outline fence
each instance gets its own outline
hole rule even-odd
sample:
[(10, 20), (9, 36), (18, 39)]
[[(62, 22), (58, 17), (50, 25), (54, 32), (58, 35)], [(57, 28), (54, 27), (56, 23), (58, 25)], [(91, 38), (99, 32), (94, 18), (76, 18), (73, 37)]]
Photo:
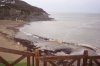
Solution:
[(100, 56), (90, 56), (88, 55), (88, 51), (84, 51), (83, 55), (76, 55), (62, 56), (40, 56), (40, 54), (41, 54), (39, 50), (35, 50), (37, 51), (35, 52), (36, 56), (35, 55), (36, 59), (36, 63), (37, 61), (36, 66), (39, 66), (41, 65), (39, 64), (41, 59), (43, 61), (43, 65), (40, 66), (49, 66), (49, 65), (54, 66), (100, 66)]
[[(88, 51), (84, 51), (83, 55), (76, 55), (62, 56), (53, 56), (41, 55), (41, 52), (38, 50), (33, 51), (35, 52), (24, 51), (14, 50), (0, 47), (0, 52), (2, 52), (14, 54), (20, 55), (22, 56), (18, 58), (18, 59), (11, 63), (8, 63), (5, 59), (0, 56), (0, 63), (2, 63), (7, 66), (13, 66), (17, 64), (19, 62), (25, 58), (27, 58), (27, 66), (32, 66), (30, 65), (35, 66), (100, 66), (100, 56), (90, 56), (88, 55)], [(32, 60), (32, 64), (31, 62)]]
[[(7, 66), (14, 66), (15, 65), (25, 58), (27, 58), (27, 66), (30, 66), (31, 65), (30, 61), (32, 60), (32, 65), (33, 66), (34, 66), (34, 58), (35, 54), (33, 52), (25, 51), (14, 50), (1, 47), (0, 48), (0, 52), (2, 52), (14, 54), (21, 55), (21, 57), (20, 57), (12, 63), (8, 63), (4, 58), (0, 56), (0, 63), (2, 63)], [(32, 59), (30, 58), (32, 57)]]

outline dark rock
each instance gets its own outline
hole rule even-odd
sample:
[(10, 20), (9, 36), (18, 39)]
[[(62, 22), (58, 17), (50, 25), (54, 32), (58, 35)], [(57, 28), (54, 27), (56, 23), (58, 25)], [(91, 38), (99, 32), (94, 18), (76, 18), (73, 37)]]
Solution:
[(35, 47), (33, 43), (34, 42), (32, 42), (28, 40), (18, 38), (14, 38), (15, 41), (18, 42), (19, 42), (24, 46), (28, 48), (33, 49)]
[(57, 52), (61, 52), (61, 51), (65, 53), (66, 54), (70, 54), (72, 52), (71, 48), (61, 48), (63, 49), (58, 49), (54, 51)]

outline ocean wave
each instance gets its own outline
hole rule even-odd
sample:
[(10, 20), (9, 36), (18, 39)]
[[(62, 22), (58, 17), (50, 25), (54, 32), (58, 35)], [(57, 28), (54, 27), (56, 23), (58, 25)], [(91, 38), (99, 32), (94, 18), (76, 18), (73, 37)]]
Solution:
[[(95, 52), (96, 55), (100, 55), (100, 48), (97, 47), (89, 44), (76, 44), (76, 45), (81, 47), (86, 48)], [(74, 45), (75, 45), (75, 44), (74, 43)]]
[[(29, 36), (33, 37), (29, 39), (35, 38), (34, 39), (37, 39), (35, 41), (39, 42), (40, 39), (43, 39), (41, 41), (45, 42), (48, 41), (49, 43), (46, 43), (41, 45), (40, 43), (36, 43), (36, 45), (37, 47), (41, 47), (41, 49), (48, 49), (48, 50), (53, 50), (54, 51), (55, 48), (61, 48), (61, 47), (64, 48), (67, 47), (66, 45), (70, 46), (72, 48), (72, 53), (71, 54), (83, 54), (83, 53), (85, 49), (82, 48), (86, 48), (93, 51), (97, 54), (100, 55), (100, 49), (94, 46), (88, 44), (70, 43), (69, 42), (64, 42), (60, 40), (60, 41), (59, 40), (51, 39), (51, 38), (47, 38), (35, 34), (28, 33), (21, 30), (20, 30), (23, 33)], [(55, 44), (55, 45), (54, 45), (55, 47), (54, 48), (51, 48), (52, 47), (51, 44), (53, 45), (52, 43), (51, 44), (49, 44), (50, 42), (55, 42), (59, 44), (59, 46)], [(56, 54), (59, 54), (60, 52)], [(62, 51), (61, 54), (63, 54)], [(43, 41), (44, 39), (45, 41)], [(64, 45), (62, 46), (62, 44)], [(49, 42), (49, 41), (51, 41)], [(48, 40), (47, 40), (48, 39)], [(34, 40), (33, 40), (34, 41)], [(59, 43), (60, 43), (60, 44)], [(49, 45), (48, 44), (49, 44)], [(78, 47), (78, 48), (77, 48)], [(75, 48), (76, 48), (76, 49)], [(66, 54), (65, 55), (66, 55)]]
[(97, 47), (87, 44), (76, 44), (79, 46), (87, 48), (95, 51), (97, 48)]

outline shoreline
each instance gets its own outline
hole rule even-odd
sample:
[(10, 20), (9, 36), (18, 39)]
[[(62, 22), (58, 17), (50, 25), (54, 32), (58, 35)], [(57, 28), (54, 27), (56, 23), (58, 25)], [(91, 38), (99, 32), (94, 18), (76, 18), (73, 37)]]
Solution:
[(33, 34), (29, 34), (22, 32), (21, 31), (17, 37), (16, 36), (16, 41), (18, 41), (25, 45), (24, 41), (25, 43), (26, 41), (26, 46), (27, 44), (39, 49), (40, 50), (44, 52), (45, 50), (48, 54), (49, 52), (49, 55), (78, 55), (83, 54), (84, 50), (88, 50), (89, 51), (89, 55), (91, 56), (96, 55), (98, 55), (98, 53), (96, 53), (95, 48), (92, 47), (94, 46), (91, 46), (83, 44), (82, 45), (73, 43), (65, 42), (58, 41), (53, 39), (47, 38), (37, 35)]
[[(0, 41), (0, 47), (10, 48), (10, 49), (17, 49), (17, 50), (26, 51), (26, 47), (23, 46), (22, 44), (19, 44), (15, 42), (14, 37), (15, 35), (19, 30), (20, 27), (24, 26), (26, 24), (30, 23), (30, 22), (24, 22), (24, 21), (0, 20), (0, 39), (1, 41)], [(13, 56), (13, 55), (11, 56), (11, 54), (5, 54), (5, 53), (2, 53), (0, 52), (0, 55), (11, 60), (10, 61), (13, 60), (14, 58), (19, 57), (15, 55)], [(44, 37), (38, 36), (36, 35), (37, 37), (40, 37), (40, 38), (45, 39), (47, 40), (47, 38), (44, 38)], [(90, 50), (90, 53), (93, 52)], [(24, 41), (27, 41), (27, 40), (24, 40)], [(73, 47), (76, 45), (73, 45)], [(8, 58), (8, 57), (11, 57), (11, 58)], [(94, 54), (92, 53), (93, 56)], [(61, 50), (63, 50), (62, 48)], [(48, 39), (48, 40), (50, 40)], [(20, 40), (20, 39), (19, 40)], [(31, 42), (31, 41), (30, 41)], [(69, 50), (69, 49), (68, 49)], [(59, 53), (58, 53), (59, 54)], [(8, 57), (7, 57), (8, 56)]]

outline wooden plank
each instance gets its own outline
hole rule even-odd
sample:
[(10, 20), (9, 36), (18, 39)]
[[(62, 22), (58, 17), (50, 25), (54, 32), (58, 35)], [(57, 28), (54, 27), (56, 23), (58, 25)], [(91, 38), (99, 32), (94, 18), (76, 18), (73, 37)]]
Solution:
[(63, 66), (66, 66), (68, 61), (63, 60)]
[(21, 51), (17, 50), (9, 49), (1, 47), (0, 48), (0, 52), (10, 53), (14, 54), (23, 55), (36, 55), (34, 53), (25, 51)]
[(58, 65), (51, 61), (47, 61), (53, 66), (58, 66)]
[(30, 60), (30, 56), (27, 56), (27, 66), (30, 66), (31, 65)]
[[(68, 56), (45, 56), (45, 60), (49, 61), (50, 60), (63, 60), (76, 59), (80, 59), (84, 57), (83, 55), (72, 55)], [(41, 59), (42, 60), (43, 60), (43, 56), (39, 58)]]
[(77, 66), (80, 66), (81, 59), (78, 59), (77, 62)]
[(43, 66), (47, 66), (47, 61), (43, 61)]
[(72, 61), (67, 64), (67, 66), (71, 66), (76, 60), (77, 59), (73, 59)]
[(19, 62), (27, 56), (22, 55), (24, 56), (22, 56), (15, 61), (11, 64), (13, 66)]
[(10, 65), (7, 61), (0, 56), (0, 62), (6, 65), (6, 66)]
[(36, 65), (34, 63), (34, 56), (32, 56), (32, 66)]
[(100, 62), (98, 60), (94, 59), (92, 60), (99, 66), (100, 66)]
[(89, 59), (89, 66), (93, 66), (92, 59)]
[(40, 53), (38, 49), (36, 49), (35, 52), (35, 56), (36, 66), (39, 66), (39, 59)]
[(88, 56), (88, 59), (100, 59), (100, 56)]
[(88, 56), (88, 51), (86, 49), (84, 52), (83, 64), (83, 66), (87, 66), (87, 62)]

